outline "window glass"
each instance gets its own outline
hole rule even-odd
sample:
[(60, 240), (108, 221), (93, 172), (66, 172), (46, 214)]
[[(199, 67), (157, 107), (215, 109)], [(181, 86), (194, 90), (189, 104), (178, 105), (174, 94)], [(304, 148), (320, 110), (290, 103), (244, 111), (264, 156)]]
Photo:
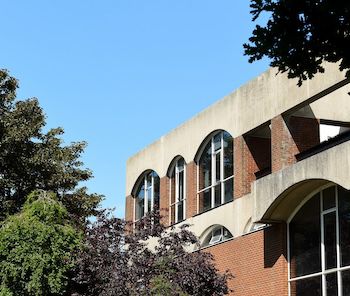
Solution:
[(159, 210), (159, 206), (160, 190), (160, 180), (158, 176), (156, 174), (154, 177), (154, 193), (153, 191), (154, 198), (154, 208), (151, 210)]
[(231, 238), (233, 237), (229, 230), (222, 226), (222, 225), (218, 225), (214, 227), (213, 228), (204, 240), (202, 246), (203, 247), (210, 245), (213, 245)]
[(336, 273), (327, 274), (326, 277), (326, 284), (327, 296), (338, 296), (338, 292), (337, 277), (337, 273), (335, 272)]
[(143, 176), (141, 180), (136, 194), (135, 203), (135, 220), (138, 220), (145, 216), (146, 213), (155, 209), (159, 209), (159, 176), (154, 172), (150, 172), (152, 173), (147, 173)]
[(199, 188), (202, 189), (209, 187), (211, 184), (212, 173), (211, 164), (211, 141), (209, 141), (209, 142), (205, 148), (199, 162)]
[(220, 151), (215, 154), (215, 181), (218, 182), (221, 180), (221, 153)]
[(324, 234), (325, 256), (325, 265), (326, 269), (336, 268), (336, 215), (335, 211), (324, 215)]
[(214, 205), (215, 207), (221, 205), (221, 183), (219, 183), (219, 184), (215, 186), (215, 205)]
[(298, 212), (290, 223), (290, 243), (291, 277), (296, 277), (321, 271), (321, 248), (320, 225), (320, 203), (319, 194), (317, 194), (307, 202), (305, 204)]
[(233, 200), (233, 185), (234, 179), (232, 178), (227, 180), (224, 183), (224, 201), (225, 203)]
[[(350, 295), (350, 259), (350, 252), (349, 248), (350, 242), (349, 236), (350, 230), (350, 210), (349, 191), (337, 186), (331, 186), (314, 195), (298, 212), (289, 224), (290, 258), (290, 281), (291, 295), (297, 296), (304, 295), (341, 296)], [(325, 289), (322, 295), (320, 285)], [(338, 263), (338, 257), (340, 260), (340, 267)], [(339, 240), (339, 247), (336, 246)], [(319, 237), (318, 233), (323, 235)], [(340, 287), (337, 283), (341, 283)]]
[(291, 282), (291, 295), (302, 296), (322, 296), (322, 284), (321, 277), (319, 276), (314, 276), (316, 277), (308, 278)]
[(200, 212), (202, 212), (210, 209), (211, 207), (211, 188), (209, 188), (199, 193), (199, 200)]
[(179, 172), (178, 182), (179, 182), (178, 186), (179, 198), (178, 196), (179, 201), (183, 200), (184, 198), (184, 171), (180, 171), (182, 172)]
[(179, 222), (183, 220), (184, 218), (184, 201), (180, 201), (178, 204), (177, 217), (177, 222)]
[(136, 221), (144, 216), (144, 204), (145, 190), (144, 185), (141, 185), (137, 194), (136, 203), (136, 211), (135, 215)]
[(334, 186), (328, 188), (324, 190), (323, 191), (323, 211), (327, 210), (328, 209), (333, 208), (336, 206), (335, 201), (335, 191), (336, 187)]
[(229, 133), (223, 131), (224, 154), (224, 158), (223, 163), (224, 161), (224, 177), (225, 179), (233, 175), (233, 139)]
[(220, 242), (222, 239), (222, 227), (220, 227), (218, 228), (213, 230), (211, 236), (211, 240), (210, 238), (209, 244), (214, 244)]
[(341, 187), (338, 187), (338, 201), (339, 205), (338, 209), (339, 213), (340, 245), (340, 250), (341, 266), (345, 266), (350, 265), (350, 195), (348, 191)]
[[(199, 187), (198, 185), (199, 211), (201, 211), (216, 207), (222, 204), (233, 200), (233, 140), (229, 133), (223, 131), (214, 135), (207, 144), (199, 160)], [(206, 191), (206, 195), (201, 192), (204, 189), (211, 189), (210, 193)], [(208, 209), (207, 206), (207, 202), (210, 203)], [(209, 194), (211, 198), (209, 202)]]
[(222, 133), (219, 133), (215, 135), (214, 138), (214, 151), (216, 151), (220, 149), (221, 149), (221, 137)]
[(345, 270), (341, 272), (342, 280), (342, 288), (343, 296), (345, 296), (350, 295), (350, 270)]
[(183, 158), (179, 158), (176, 162), (171, 175), (171, 179), (170, 184), (171, 182), (170, 199), (171, 203), (170, 207), (171, 207), (170, 211), (171, 217), (171, 224), (179, 222), (185, 219), (185, 201), (186, 197), (185, 186), (185, 162)]
[(175, 173), (174, 173), (171, 178), (170, 183), (171, 188), (170, 189), (170, 200), (171, 204), (174, 204), (176, 202), (175, 197), (176, 197), (175, 194), (176, 186), (175, 177)]

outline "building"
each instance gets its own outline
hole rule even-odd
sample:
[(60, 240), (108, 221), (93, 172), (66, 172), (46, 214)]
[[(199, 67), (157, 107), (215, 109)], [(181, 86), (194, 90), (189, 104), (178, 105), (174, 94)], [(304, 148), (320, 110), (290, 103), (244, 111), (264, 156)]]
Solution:
[(235, 277), (229, 284), (236, 296), (263, 295), (294, 296), (331, 295), (350, 296), (350, 190), (350, 111), (349, 82), (335, 64), (327, 64), (325, 74), (321, 74), (297, 88), (295, 80), (290, 80), (284, 75), (276, 75), (275, 70), (270, 69), (197, 115), (130, 158), (127, 163), (126, 202), (126, 219), (135, 222), (147, 212), (156, 207), (162, 209), (165, 224), (191, 223), (193, 232), (200, 237), (202, 247), (215, 256), (217, 266), (221, 270), (230, 269)]

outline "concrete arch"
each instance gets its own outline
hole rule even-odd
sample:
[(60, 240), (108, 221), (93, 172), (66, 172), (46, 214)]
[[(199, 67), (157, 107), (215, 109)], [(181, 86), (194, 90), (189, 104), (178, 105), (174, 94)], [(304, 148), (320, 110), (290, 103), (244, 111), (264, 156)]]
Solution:
[(282, 200), (288, 196), (294, 196), (295, 202), (299, 201), (300, 196), (304, 196), (309, 192), (328, 183), (338, 184), (346, 189), (350, 190), (350, 144), (346, 142), (298, 162), (291, 166), (275, 172), (256, 181), (252, 185), (253, 211), (253, 222), (261, 221), (265, 223), (276, 221), (285, 221), (288, 210), (280, 208), (280, 212), (275, 210)]
[(297, 183), (292, 186), (288, 188), (280, 194), (268, 208), (264, 214), (262, 218), (263, 221), (282, 221), (287, 222), (290, 217), (297, 207), (304, 201), (306, 197), (313, 193), (321, 190), (329, 186), (334, 185), (339, 185), (331, 181), (323, 179), (308, 179)]

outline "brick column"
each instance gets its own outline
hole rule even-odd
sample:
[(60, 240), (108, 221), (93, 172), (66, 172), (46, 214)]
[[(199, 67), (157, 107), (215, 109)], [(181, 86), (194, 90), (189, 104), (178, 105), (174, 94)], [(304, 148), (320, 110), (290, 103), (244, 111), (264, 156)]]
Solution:
[(186, 165), (186, 189), (187, 193), (186, 198), (186, 219), (191, 217), (195, 215), (197, 212), (197, 167), (196, 163), (192, 161)]
[(240, 136), (234, 139), (234, 198), (238, 198), (250, 193), (251, 187), (251, 183), (256, 179), (254, 174), (258, 169), (257, 165), (251, 152), (243, 136)]
[(315, 118), (307, 118), (291, 116), (286, 120), (281, 114), (271, 120), (271, 138), (272, 160), (272, 172), (275, 172), (295, 163), (296, 162), (295, 155), (318, 144), (319, 142), (319, 121)]
[(128, 224), (127, 226), (127, 230), (132, 230), (131, 223), (133, 223), (134, 205), (134, 198), (130, 195), (126, 197), (125, 214), (125, 220)]
[(161, 223), (168, 227), (169, 223), (169, 197), (169, 179), (166, 175), (165, 177), (160, 178), (160, 214), (162, 217)]

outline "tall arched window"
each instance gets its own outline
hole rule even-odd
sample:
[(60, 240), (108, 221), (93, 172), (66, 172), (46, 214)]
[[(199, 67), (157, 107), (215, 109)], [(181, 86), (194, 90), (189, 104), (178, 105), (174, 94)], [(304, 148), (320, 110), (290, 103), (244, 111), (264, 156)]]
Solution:
[(185, 217), (186, 209), (186, 166), (185, 162), (183, 158), (179, 158), (175, 163), (174, 167), (171, 173), (170, 192), (170, 219), (171, 224), (176, 223), (182, 221), (187, 217)]
[(311, 296), (315, 295), (326, 296), (346, 296), (350, 294), (350, 192), (338, 186), (333, 186), (324, 189), (317, 193), (307, 200), (292, 218), (288, 225), (289, 229), (289, 281), (290, 295), (301, 296)]
[(233, 182), (234, 178), (233, 169), (233, 139), (229, 133), (222, 131), (213, 136), (206, 145), (199, 159), (198, 174), (198, 202), (199, 212), (203, 212), (227, 202), (233, 200)]
[(136, 192), (135, 203), (135, 221), (137, 221), (146, 215), (150, 211), (159, 209), (159, 183), (160, 183), (158, 175), (153, 171), (146, 173), (142, 176)]

